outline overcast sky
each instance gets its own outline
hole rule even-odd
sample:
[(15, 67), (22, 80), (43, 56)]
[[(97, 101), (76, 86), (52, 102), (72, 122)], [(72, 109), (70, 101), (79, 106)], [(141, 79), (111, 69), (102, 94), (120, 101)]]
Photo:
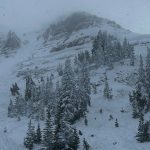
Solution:
[(57, 18), (75, 11), (86, 11), (93, 14), (110, 19), (115, 21), (122, 26), (135, 32), (141, 33), (145, 33), (150, 34), (150, 0), (0, 0), (0, 27), (2, 30), (4, 26), (10, 29), (21, 30), (28, 30), (39, 29), (46, 24), (56, 20), (56, 18)]

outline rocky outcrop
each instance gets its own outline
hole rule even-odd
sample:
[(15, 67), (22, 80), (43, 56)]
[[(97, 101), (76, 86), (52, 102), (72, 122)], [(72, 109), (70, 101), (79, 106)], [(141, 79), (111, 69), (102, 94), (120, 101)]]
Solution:
[(9, 31), (7, 37), (6, 41), (4, 43), (3, 49), (9, 49), (13, 50), (21, 47), (21, 41), (17, 35), (16, 36), (15, 32)]

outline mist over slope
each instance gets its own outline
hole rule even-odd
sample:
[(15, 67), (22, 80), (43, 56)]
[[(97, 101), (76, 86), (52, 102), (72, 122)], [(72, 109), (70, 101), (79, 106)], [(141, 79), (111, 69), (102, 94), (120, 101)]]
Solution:
[[(133, 149), (142, 150), (148, 150), (150, 145), (148, 143), (141, 145), (135, 141), (135, 135), (137, 131), (138, 121), (131, 118), (132, 110), (128, 98), (128, 94), (134, 87), (136, 80), (139, 62), (139, 55), (142, 54), (144, 61), (146, 56), (146, 47), (149, 46), (150, 36), (137, 34), (125, 29), (116, 23), (107, 19), (98, 17), (84, 12), (78, 12), (73, 14), (72, 14), (54, 24), (51, 24), (47, 29), (43, 29), (37, 32), (25, 33), (13, 33), (12, 38), (8, 38), (8, 47), (11, 51), (7, 51), (7, 55), (0, 55), (0, 69), (2, 70), (0, 74), (0, 84), (1, 82), (0, 91), (1, 91), (0, 96), (1, 97), (0, 104), (0, 136), (2, 137), (0, 141), (0, 148), (6, 150), (10, 150), (10, 146), (14, 150), (24, 150), (23, 141), (24, 137), (26, 136), (27, 126), (29, 119), (28, 117), (21, 116), (21, 119), (15, 118), (7, 118), (8, 110), (9, 100), (14, 98), (10, 93), (10, 86), (16, 82), (17, 82), (23, 94), (25, 87), (25, 78), (27, 74), (32, 75), (33, 79), (39, 82), (43, 76), (46, 77), (51, 74), (54, 74), (53, 82), (61, 81), (61, 76), (57, 73), (58, 67), (61, 63), (63, 65), (66, 59), (69, 58), (73, 60), (78, 54), (86, 51), (90, 52), (93, 48), (93, 42), (97, 36), (100, 29), (105, 36), (105, 31), (110, 34), (109, 39), (113, 34), (113, 43), (117, 38), (121, 45), (125, 37), (131, 42), (136, 43), (135, 50), (135, 66), (131, 66), (129, 58), (122, 60), (124, 61), (115, 62), (113, 67), (106, 66), (102, 66), (98, 68), (92, 66), (90, 71), (91, 85), (97, 85), (97, 93), (92, 90), (91, 99), (91, 105), (88, 109), (87, 117), (89, 125), (85, 126), (84, 119), (83, 117), (72, 126), (83, 132), (80, 138), (81, 141), (79, 150), (83, 150), (82, 142), (85, 137), (93, 150), (135, 150)], [(103, 97), (103, 89), (105, 85), (104, 80), (104, 76), (107, 71), (108, 77), (108, 81), (112, 89), (114, 99), (108, 100)], [(1, 40), (2, 46), (7, 42), (7, 32), (1, 36)], [(115, 128), (115, 119), (118, 118), (119, 124), (119, 128)], [(35, 126), (37, 126), (37, 122), (35, 118), (31, 118)], [(108, 120), (110, 115), (114, 117), (112, 120)], [(40, 148), (35, 146), (33, 150), (37, 150)], [(7, 133), (2, 131), (7, 127)], [(100, 113), (100, 108), (104, 109), (102, 113)], [(44, 127), (43, 123), (41, 120), (42, 128)], [(10, 55), (12, 51), (16, 52)], [(122, 109), (126, 111), (122, 113)], [(10, 49), (14, 47), (15, 45), (15, 49)], [(3, 46), (1, 48), (3, 51)]]

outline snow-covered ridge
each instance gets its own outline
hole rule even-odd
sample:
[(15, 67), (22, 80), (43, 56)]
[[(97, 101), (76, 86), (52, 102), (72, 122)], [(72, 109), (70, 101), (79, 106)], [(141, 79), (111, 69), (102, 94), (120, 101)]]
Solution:
[[(46, 46), (50, 44), (54, 41), (56, 42), (54, 48), (53, 46), (52, 50), (62, 50), (68, 47), (68, 45), (72, 45), (72, 47), (76, 45), (71, 43), (82, 40), (84, 42), (82, 42), (78, 44), (77, 42), (76, 46), (81, 45), (83, 45), (88, 42), (92, 42), (94, 40), (92, 40), (97, 34), (99, 30), (105, 31), (122, 41), (125, 37), (129, 40), (133, 42), (133, 43), (148, 42), (150, 41), (150, 35), (143, 35), (136, 33), (133, 32), (122, 27), (113, 21), (93, 15), (83, 12), (77, 12), (61, 20), (54, 24), (52, 24), (46, 29), (40, 32), (40, 34), (38, 37), (44, 44)], [(86, 37), (86, 39), (88, 38), (90, 40), (85, 40)]]

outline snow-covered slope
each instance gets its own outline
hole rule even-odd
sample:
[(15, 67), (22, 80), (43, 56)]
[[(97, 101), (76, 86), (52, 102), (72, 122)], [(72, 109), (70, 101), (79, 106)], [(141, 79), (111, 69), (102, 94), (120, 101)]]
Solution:
[[(37, 33), (23, 34), (21, 37), (23, 44), (21, 48), (17, 50), (17, 53), (7, 58), (0, 56), (0, 130), (0, 150), (23, 150), (23, 139), (26, 133), (28, 118), (23, 118), (18, 123), (17, 119), (13, 119), (7, 118), (7, 108), (9, 103), (10, 97), (9, 89), (12, 83), (17, 82), (22, 87), (24, 84), (23, 75), (29, 68), (32, 72), (37, 71), (39, 76), (46, 75), (51, 73), (55, 73), (55, 79), (57, 80), (56, 68), (59, 63), (63, 63), (67, 57), (73, 58), (78, 52), (91, 49), (94, 36), (96, 36), (99, 30), (103, 30), (106, 31), (120, 39), (126, 37), (129, 39), (141, 41), (146, 36), (141, 36), (124, 29), (118, 25), (106, 19), (98, 18), (96, 17), (97, 22), (94, 24), (74, 30), (74, 29), (68, 34), (58, 34), (54, 36), (49, 35), (46, 41), (42, 38), (43, 32)], [(139, 53), (146, 57), (146, 48), (148, 45), (144, 44), (135, 46), (136, 58), (136, 64), (134, 68), (129, 65), (129, 60), (126, 60), (125, 64), (123, 65), (116, 63), (113, 70), (109, 70), (106, 68), (101, 68), (94, 70), (90, 73), (92, 83), (101, 83), (96, 94), (92, 94), (91, 106), (87, 115), (88, 121), (88, 126), (85, 126), (82, 119), (74, 125), (84, 133), (80, 138), (81, 139), (86, 138), (93, 150), (149, 150), (150, 144), (148, 143), (141, 144), (137, 143), (134, 136), (137, 132), (138, 120), (132, 120), (131, 115), (132, 111), (129, 104), (128, 95), (129, 91), (134, 87), (129, 83), (131, 75), (137, 71), (138, 65)], [(109, 82), (113, 90), (113, 99), (109, 101), (103, 98), (103, 91), (104, 83), (100, 81), (103, 77), (106, 70), (108, 75)], [(115, 119), (118, 118), (119, 124), (119, 128), (115, 128)], [(110, 114), (115, 118), (110, 121), (108, 120)], [(102, 107), (104, 113), (100, 114), (99, 111)], [(6, 126), (7, 130), (7, 133), (2, 132)], [(122, 108), (126, 111), (123, 113), (119, 112)], [(149, 35), (145, 40), (149, 39)], [(80, 149), (82, 149), (82, 141), (81, 145)]]

